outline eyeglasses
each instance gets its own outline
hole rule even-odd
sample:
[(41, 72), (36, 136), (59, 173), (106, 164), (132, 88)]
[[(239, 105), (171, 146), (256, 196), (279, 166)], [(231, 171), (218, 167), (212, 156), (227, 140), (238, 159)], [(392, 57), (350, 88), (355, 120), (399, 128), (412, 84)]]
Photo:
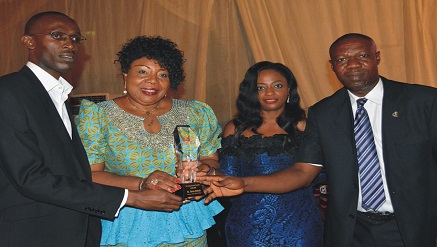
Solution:
[(86, 38), (80, 35), (75, 34), (71, 35), (69, 35), (63, 32), (57, 31), (53, 31), (47, 34), (40, 33), (36, 34), (30, 34), (31, 36), (34, 35), (50, 35), (54, 40), (61, 41), (66, 41), (69, 37), (71, 41), (72, 42), (76, 44), (79, 44), (86, 40)]

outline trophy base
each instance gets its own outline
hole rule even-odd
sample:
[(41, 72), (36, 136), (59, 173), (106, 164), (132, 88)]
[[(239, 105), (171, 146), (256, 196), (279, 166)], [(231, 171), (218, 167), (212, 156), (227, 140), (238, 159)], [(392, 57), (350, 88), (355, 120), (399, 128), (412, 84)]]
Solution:
[(203, 196), (204, 194), (202, 189), (202, 185), (199, 183), (188, 183), (184, 184), (180, 184), (180, 185), (182, 188), (174, 193), (174, 194), (179, 196), (183, 198), (184, 199), (191, 197), (199, 196)]

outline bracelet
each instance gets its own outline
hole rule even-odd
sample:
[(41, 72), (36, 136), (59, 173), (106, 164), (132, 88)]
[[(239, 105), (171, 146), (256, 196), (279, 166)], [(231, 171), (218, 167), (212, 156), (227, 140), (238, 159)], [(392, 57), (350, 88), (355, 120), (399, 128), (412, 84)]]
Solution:
[(210, 167), (210, 169), (207, 174), (207, 175), (211, 175), (215, 176), (216, 174), (216, 169), (214, 167)]
[(141, 190), (145, 189), (144, 188), (145, 182), (146, 182), (146, 178), (142, 178), (142, 180), (140, 181), (138, 189)]

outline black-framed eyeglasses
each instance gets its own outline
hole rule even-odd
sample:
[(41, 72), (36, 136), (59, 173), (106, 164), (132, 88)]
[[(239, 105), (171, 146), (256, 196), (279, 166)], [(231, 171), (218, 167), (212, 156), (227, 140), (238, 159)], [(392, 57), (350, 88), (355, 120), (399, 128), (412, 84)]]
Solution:
[(54, 40), (61, 41), (66, 41), (69, 37), (71, 41), (72, 42), (78, 44), (79, 44), (86, 40), (86, 38), (80, 35), (75, 34), (71, 35), (69, 35), (63, 32), (59, 31), (53, 31), (47, 34), (42, 33), (34, 34), (30, 34), (31, 36), (34, 35), (50, 35)]

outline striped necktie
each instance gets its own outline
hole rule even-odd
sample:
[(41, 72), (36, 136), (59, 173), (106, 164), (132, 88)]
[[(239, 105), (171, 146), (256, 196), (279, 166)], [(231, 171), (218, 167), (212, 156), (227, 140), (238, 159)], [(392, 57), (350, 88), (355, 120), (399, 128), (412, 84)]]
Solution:
[(357, 152), (359, 168), (362, 197), (362, 208), (368, 210), (377, 211), (385, 201), (385, 197), (383, 184), (379, 162), (371, 126), (367, 112), (364, 106), (367, 100), (366, 98), (357, 99), (357, 109), (354, 124), (354, 130)]

